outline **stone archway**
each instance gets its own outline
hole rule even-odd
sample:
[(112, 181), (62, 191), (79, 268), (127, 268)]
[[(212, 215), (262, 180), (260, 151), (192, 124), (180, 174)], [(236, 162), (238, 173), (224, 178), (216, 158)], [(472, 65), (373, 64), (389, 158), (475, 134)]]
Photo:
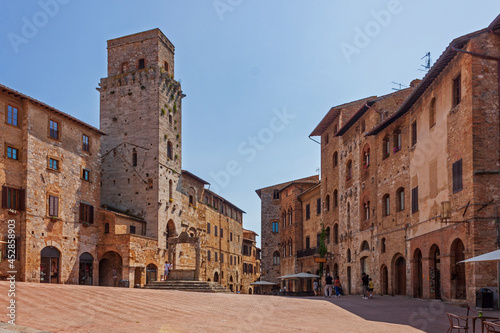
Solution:
[(406, 260), (401, 256), (400, 256), (395, 260), (394, 265), (394, 294), (397, 295), (406, 295)]
[(413, 260), (413, 275), (412, 273), (413, 279), (413, 296), (416, 298), (422, 298), (423, 296), (423, 281), (422, 258), (422, 252), (418, 248), (414, 251)]
[(215, 282), (219, 282), (219, 276), (218, 272), (215, 272), (214, 275), (213, 281)]
[(157, 267), (155, 264), (151, 263), (146, 266), (146, 284), (148, 284), (152, 282), (153, 281), (157, 281)]
[(93, 285), (93, 265), (94, 259), (93, 257), (90, 253), (86, 252), (80, 255), (79, 262), (79, 284), (82, 285)]
[(450, 269), (451, 275), (451, 284), (452, 298), (459, 299), (466, 299), (466, 287), (465, 268), (465, 264), (456, 264), (460, 261), (465, 260), (465, 248), (463, 242), (458, 238), (453, 241), (451, 248), (451, 259), (450, 261), (451, 265)]
[[(118, 286), (118, 282), (122, 277), (122, 269), (123, 263), (122, 258), (120, 254), (114, 251), (109, 251), (104, 254), (99, 262), (99, 286)], [(116, 270), (116, 278), (114, 278), (114, 270)]]
[(41, 252), (40, 277), (40, 283), (53, 283), (57, 284), (60, 280), (60, 251), (56, 247), (48, 246), (43, 248)]

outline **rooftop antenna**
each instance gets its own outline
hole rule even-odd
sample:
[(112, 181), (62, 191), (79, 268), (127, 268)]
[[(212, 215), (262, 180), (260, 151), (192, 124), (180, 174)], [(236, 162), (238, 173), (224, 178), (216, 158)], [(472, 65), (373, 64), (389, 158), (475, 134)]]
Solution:
[(403, 89), (403, 87), (406, 88), (408, 87), (404, 85), (403, 84), (392, 81), (392, 84), (399, 86), (399, 88), (394, 88), (393, 86), (392, 90), (394, 90), (398, 91)]
[(317, 172), (319, 176), (319, 173), (320, 169), (318, 167), (316, 170), (316, 174)]
[(431, 67), (431, 56), (430, 52), (428, 52), (420, 59), (426, 59), (425, 61), (425, 65), (421, 65), (424, 69), (419, 68), (420, 71), (428, 72), (428, 71)]

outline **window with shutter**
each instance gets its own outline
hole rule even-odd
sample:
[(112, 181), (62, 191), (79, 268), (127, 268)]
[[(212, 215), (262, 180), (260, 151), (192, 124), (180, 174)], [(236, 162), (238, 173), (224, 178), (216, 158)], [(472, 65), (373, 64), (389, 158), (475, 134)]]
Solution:
[(47, 214), (51, 217), (58, 217), (58, 200), (59, 198), (55, 196), (49, 195), (49, 214)]
[(462, 168), (462, 159), (460, 159), (452, 165), (453, 185), (453, 192), (455, 193), (460, 191), (463, 189)]
[(412, 213), (414, 213), (418, 211), (418, 186), (412, 189)]

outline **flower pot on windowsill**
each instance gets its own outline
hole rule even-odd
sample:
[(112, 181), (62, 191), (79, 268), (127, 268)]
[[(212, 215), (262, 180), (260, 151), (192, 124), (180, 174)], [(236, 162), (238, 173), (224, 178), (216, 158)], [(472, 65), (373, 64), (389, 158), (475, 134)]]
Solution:
[(82, 222), (82, 225), (86, 227), (90, 226), (90, 223), (88, 222)]
[(60, 219), (56, 216), (51, 216), (49, 217), (52, 222), (56, 222)]
[(9, 209), (8, 212), (9, 215), (17, 215), (18, 213), (18, 211), (13, 209)]
[(396, 153), (401, 150), (401, 147), (396, 147), (393, 149), (393, 153)]

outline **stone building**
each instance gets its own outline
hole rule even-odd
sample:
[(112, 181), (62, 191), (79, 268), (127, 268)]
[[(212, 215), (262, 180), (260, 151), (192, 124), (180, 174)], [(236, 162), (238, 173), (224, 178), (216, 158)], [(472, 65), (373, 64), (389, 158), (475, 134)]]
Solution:
[(298, 267), (296, 258), (294, 254), (299, 250), (301, 250), (304, 243), (302, 230), (303, 214), (305, 211), (305, 207), (299, 199), (299, 195), (303, 192), (318, 184), (319, 180), (319, 176), (312, 176), (275, 185), (255, 190), (261, 201), (261, 244), (262, 248), (261, 269), (261, 279), (268, 282), (280, 283), (278, 277), (297, 272)]
[(259, 236), (253, 231), (244, 229), (243, 232), (242, 258), (243, 264), (242, 278), (241, 285), (242, 283), (241, 292), (244, 293), (253, 294), (254, 289), (251, 284), (258, 280), (260, 277), (260, 249), (256, 245), (256, 236)]
[(348, 293), (357, 293), (361, 291), (360, 277), (362, 272), (368, 273), (374, 280), (376, 293), (467, 302), (474, 305), (476, 290), (483, 287), (496, 287), (496, 265), (484, 263), (470, 264), (457, 264), (460, 260), (487, 252), (498, 248), (498, 207), (500, 192), (499, 161), (499, 110), (500, 18), (496, 18), (489, 27), (453, 40), (422, 80), (412, 82), (411, 87), (385, 96), (368, 98), (332, 108), (310, 135), (321, 137), (321, 177), (322, 222), (333, 229), (328, 263), (334, 273), (338, 272)]
[[(210, 184), (182, 168), (182, 92), (179, 82), (174, 80), (174, 46), (158, 28), (148, 31), (108, 41), (108, 76), (100, 81), (100, 130), (40, 102), (6, 87), (0, 85), (0, 110), (5, 120), (1, 122), (0, 141), (4, 152), (0, 161), (0, 182), (2, 186), (2, 207), (0, 214), (3, 221), (15, 220), (18, 251), (17, 268), (23, 281), (101, 285), (141, 286), (161, 279), (165, 261), (174, 264), (169, 279), (210, 281), (219, 283), (230, 290), (246, 292), (248, 285), (259, 277), (257, 271), (243, 282), (243, 210), (206, 188)], [(4, 245), (0, 262), (0, 276), (8, 271)], [(6, 238), (8, 223), (1, 223), (0, 235)], [(247, 262), (252, 262), (254, 269), (258, 269), (257, 261), (245, 257)], [(252, 251), (257, 250), (253, 240)]]
[(2, 199), (0, 213), (0, 234), (6, 242), (9, 230), (7, 221), (15, 221), (16, 255), (15, 267), (10, 267), (7, 258), (7, 246), (3, 247), (0, 259), (0, 275), (6, 275), (6, 271), (17, 271), (17, 277), (24, 281), (50, 283), (77, 283), (94, 284), (92, 272), (97, 269), (97, 227), (93, 217), (100, 204), (100, 157), (101, 131), (69, 115), (10, 88), (0, 85), (0, 182), (2, 186)]

